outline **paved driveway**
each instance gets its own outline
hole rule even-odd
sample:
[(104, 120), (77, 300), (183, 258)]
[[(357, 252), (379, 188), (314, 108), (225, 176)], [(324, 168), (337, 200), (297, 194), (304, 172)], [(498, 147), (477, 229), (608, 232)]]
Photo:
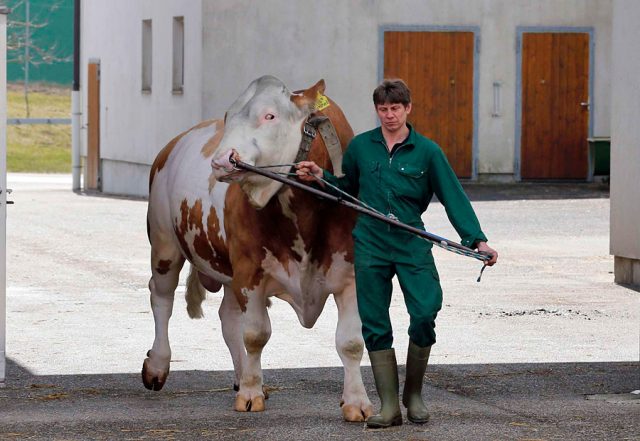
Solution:
[[(381, 433), (364, 430), (363, 425), (342, 423), (338, 409), (343, 371), (333, 345), (337, 311), (331, 300), (313, 330), (302, 329), (289, 306), (276, 300), (270, 311), (274, 333), (262, 356), (266, 382), (274, 388), (264, 414), (233, 413), (232, 364), (222, 338), (217, 312), (221, 297), (213, 294), (206, 300), (204, 320), (188, 320), (184, 299), (184, 271), (169, 329), (173, 352), (172, 373), (163, 392), (146, 392), (139, 379), (140, 366), (154, 335), (146, 285), (149, 277), (145, 200), (72, 194), (70, 176), (9, 174), (8, 180), (15, 205), (9, 207), (7, 263), (7, 348), (9, 363), (6, 389), (0, 389), (0, 438), (67, 439), (534, 439), (640, 439), (640, 400), (629, 400), (631, 390), (640, 389), (638, 292), (613, 284), (613, 260), (608, 251), (609, 203), (606, 191), (590, 185), (468, 186), (468, 191), (491, 244), (500, 251), (500, 264), (486, 271), (482, 283), (475, 283), (480, 267), (475, 261), (437, 249), (435, 254), (444, 288), (444, 306), (438, 320), (438, 344), (433, 348), (425, 396), (431, 403), (433, 421), (424, 427), (408, 424)], [(399, 359), (406, 355), (408, 317), (397, 286), (391, 310)], [(457, 240), (442, 207), (435, 202), (424, 217), (428, 230)], [(378, 404), (369, 367), (362, 368), (372, 401)]]

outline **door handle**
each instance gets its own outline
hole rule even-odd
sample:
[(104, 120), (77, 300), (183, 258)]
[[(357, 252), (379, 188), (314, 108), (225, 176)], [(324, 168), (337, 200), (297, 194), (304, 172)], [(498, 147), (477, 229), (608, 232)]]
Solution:
[(588, 108), (590, 108), (590, 101), (585, 101), (587, 102), (582, 102), (581, 101), (580, 106)]

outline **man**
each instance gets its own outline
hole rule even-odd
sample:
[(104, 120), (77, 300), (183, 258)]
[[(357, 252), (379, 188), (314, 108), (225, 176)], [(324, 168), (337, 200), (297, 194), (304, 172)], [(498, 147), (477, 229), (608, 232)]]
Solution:
[[(367, 427), (380, 428), (403, 424), (398, 396), (399, 382), (389, 312), (392, 290), (392, 277), (397, 274), (410, 318), (409, 334), (410, 338), (406, 367), (406, 376), (402, 399), (409, 420), (415, 423), (425, 423), (430, 418), (421, 396), (422, 384), (431, 348), (435, 341), (435, 318), (442, 305), (442, 293), (430, 243), (419, 237), (368, 216), (359, 216), (354, 230), (356, 290), (363, 333), (382, 406), (380, 412), (367, 419)], [(403, 80), (386, 80), (373, 92), (373, 100), (381, 126), (357, 136), (350, 142), (343, 159), (344, 176), (339, 178), (323, 170), (310, 160), (297, 164), (297, 174), (301, 180), (313, 182), (321, 178), (354, 196), (373, 208), (411, 226), (423, 228), (421, 216), (435, 193), (446, 209), (448, 217), (462, 239), (462, 244), (491, 255), (488, 265), (496, 264), (498, 253), (488, 246), (472, 207), (443, 152), (435, 143), (416, 132), (406, 120), (412, 109), (410, 92)]]

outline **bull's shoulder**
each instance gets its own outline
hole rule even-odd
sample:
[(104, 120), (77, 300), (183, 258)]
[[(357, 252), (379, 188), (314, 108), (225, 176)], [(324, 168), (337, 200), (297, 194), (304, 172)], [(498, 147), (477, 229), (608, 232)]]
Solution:
[(212, 156), (217, 149), (224, 134), (224, 120), (217, 119), (219, 120), (209, 120), (208, 126), (211, 126), (215, 124), (215, 131), (209, 140), (202, 146), (201, 152), (204, 157), (208, 157)]
[(203, 147), (203, 154), (206, 147), (216, 138), (218, 138), (218, 143), (222, 133), (222, 129), (224, 124), (222, 120), (216, 119), (209, 119), (211, 120), (206, 120), (196, 125), (174, 137), (157, 155), (151, 167), (149, 186), (151, 188), (155, 176), (159, 171), (163, 169), (169, 157), (176, 146), (184, 137), (193, 131), (210, 127), (215, 125), (216, 130), (213, 136)]
[(171, 140), (158, 154), (152, 164), (149, 179), (149, 188), (151, 189), (155, 175), (164, 167), (169, 157), (175, 146), (179, 141), (187, 132), (183, 132)]

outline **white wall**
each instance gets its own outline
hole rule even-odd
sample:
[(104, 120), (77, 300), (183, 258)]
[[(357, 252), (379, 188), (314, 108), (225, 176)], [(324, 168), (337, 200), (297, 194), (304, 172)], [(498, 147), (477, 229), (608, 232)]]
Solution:
[(611, 252), (615, 257), (615, 278), (617, 282), (633, 284), (640, 286), (640, 198), (638, 194), (638, 188), (640, 184), (640, 126), (637, 121), (640, 110), (640, 33), (640, 3), (636, 0), (614, 0), (613, 21), (612, 108), (611, 130), (612, 134), (611, 167)]
[[(595, 94), (592, 98), (594, 117), (593, 135), (609, 136), (611, 0), (450, 0), (446, 2), (439, 0), (322, 0), (268, 0), (257, 2), (250, 0), (204, 0), (203, 5), (204, 45), (203, 116), (220, 116), (252, 79), (267, 73), (278, 76), (293, 89), (303, 88), (324, 77), (327, 83), (327, 93), (339, 103), (357, 132), (372, 128), (376, 122), (370, 95), (378, 83), (379, 29), (381, 25), (476, 26), (480, 28), (481, 46), (479, 69), (479, 118), (478, 127), (479, 173), (513, 174), (515, 149), (516, 65), (516, 26), (574, 27), (593, 27), (595, 31)], [(503, 117), (491, 118), (493, 102), (492, 86), (494, 81), (502, 81)]]
[(6, 125), (7, 113), (6, 90), (6, 17), (7, 11), (5, 7), (0, 5), (0, 190), (3, 190), (0, 194), (0, 387), (4, 385), (6, 369), (6, 362), (5, 358), (6, 354), (6, 217), (7, 213), (6, 206), (7, 195), (6, 190)]
[[(381, 47), (380, 26), (472, 26), (478, 28), (481, 42), (478, 69), (478, 88), (477, 155), (480, 177), (513, 178), (516, 153), (516, 121), (517, 67), (516, 40), (518, 27), (543, 26), (549, 28), (593, 28), (595, 44), (592, 107), (593, 123), (591, 135), (610, 136), (611, 0), (395, 0), (296, 0), (136, 0), (114, 0), (109, 2), (83, 1), (82, 75), (83, 98), (86, 110), (86, 64), (90, 58), (100, 58), (102, 71), (101, 137), (104, 192), (147, 195), (145, 176), (155, 155), (169, 139), (202, 119), (221, 116), (252, 79), (267, 73), (278, 76), (292, 89), (305, 88), (323, 77), (327, 83), (327, 94), (340, 103), (357, 133), (377, 125), (370, 93), (378, 83)], [(185, 91), (182, 96), (171, 94), (171, 46), (172, 16), (185, 15), (186, 42)], [(152, 18), (154, 36), (153, 91), (149, 96), (141, 93), (141, 20)], [(502, 83), (502, 116), (492, 118), (494, 80)]]
[[(86, 97), (87, 63), (95, 57), (101, 61), (101, 125), (100, 142), (103, 176), (103, 192), (142, 195), (148, 194), (148, 170), (157, 152), (175, 135), (201, 120), (202, 74), (202, 47), (201, 0), (123, 0), (97, 1), (82, 1), (82, 77), (83, 121), (86, 126)], [(185, 30), (185, 77), (183, 94), (172, 94), (172, 29), (174, 16), (184, 16)], [(153, 19), (153, 84), (151, 93), (143, 93), (141, 89), (142, 19)], [(86, 155), (86, 131), (84, 132), (83, 155)]]

